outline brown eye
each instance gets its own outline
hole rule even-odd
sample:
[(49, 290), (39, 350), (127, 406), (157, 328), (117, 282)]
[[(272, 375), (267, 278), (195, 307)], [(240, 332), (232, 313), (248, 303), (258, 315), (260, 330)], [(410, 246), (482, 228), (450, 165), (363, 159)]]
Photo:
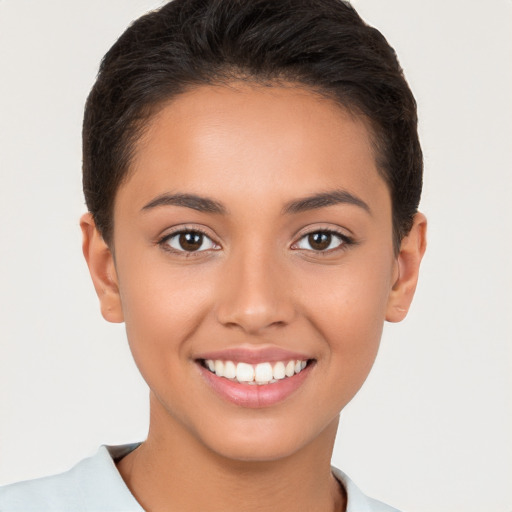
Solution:
[(180, 234), (178, 240), (179, 240), (179, 244), (182, 249), (186, 251), (197, 251), (201, 246), (203, 242), (203, 236), (201, 233), (191, 232), (189, 233), (184, 233)]
[(320, 252), (325, 252), (339, 247), (346, 243), (350, 243), (348, 239), (342, 235), (335, 232), (327, 231), (316, 231), (303, 236), (296, 245), (297, 249), (310, 250)]
[(198, 252), (216, 248), (216, 246), (210, 238), (202, 233), (197, 231), (184, 231), (173, 234), (166, 239), (163, 242), (176, 251), (183, 252)]
[(320, 250), (318, 251), (326, 250), (330, 245), (332, 240), (332, 236), (330, 233), (322, 232), (314, 233), (308, 235), (308, 242), (311, 247), (315, 250)]

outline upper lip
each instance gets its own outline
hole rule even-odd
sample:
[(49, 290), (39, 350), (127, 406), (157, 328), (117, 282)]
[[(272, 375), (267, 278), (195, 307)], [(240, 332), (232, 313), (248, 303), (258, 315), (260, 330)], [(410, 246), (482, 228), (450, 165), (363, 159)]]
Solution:
[(242, 347), (234, 347), (202, 353), (195, 357), (196, 360), (218, 360), (238, 362), (245, 362), (251, 364), (256, 364), (264, 362), (272, 362), (296, 360), (307, 360), (313, 358), (303, 353), (288, 350), (278, 347)]

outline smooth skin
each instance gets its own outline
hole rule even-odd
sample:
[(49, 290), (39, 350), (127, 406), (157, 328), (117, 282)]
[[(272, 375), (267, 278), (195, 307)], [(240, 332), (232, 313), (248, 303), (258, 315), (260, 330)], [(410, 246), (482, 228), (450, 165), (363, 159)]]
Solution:
[[(390, 193), (378, 170), (367, 124), (328, 99), (299, 87), (234, 84), (227, 86), (200, 86), (169, 101), (150, 121), (147, 131), (137, 145), (128, 178), (120, 187), (115, 200), (113, 244), (106, 246), (89, 213), (82, 216), (83, 247), (105, 320), (124, 323), (135, 362), (150, 388), (150, 427), (147, 441), (117, 464), (122, 476), (139, 503), (149, 512), (179, 511), (344, 511), (347, 499), (329, 469), (340, 412), (362, 386), (376, 357), (384, 321), (398, 322), (406, 316), (416, 287), (420, 262), (425, 249), (426, 219), (419, 212), (397, 255), (393, 249)], [(204, 352), (232, 348), (278, 347), (306, 354), (315, 363), (300, 388), (280, 403), (264, 408), (241, 407), (218, 396), (201, 376), (197, 358)], [(195, 197), (196, 203), (163, 199), (177, 194)], [(324, 193), (323, 201), (302, 201)]]

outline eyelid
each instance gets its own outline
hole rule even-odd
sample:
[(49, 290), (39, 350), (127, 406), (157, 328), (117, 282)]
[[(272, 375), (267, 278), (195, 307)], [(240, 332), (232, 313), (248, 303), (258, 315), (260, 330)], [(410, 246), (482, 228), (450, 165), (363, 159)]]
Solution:
[[(221, 245), (216, 240), (206, 229), (200, 226), (181, 225), (173, 228), (166, 232), (157, 239), (156, 244), (160, 246), (167, 251), (176, 254), (185, 255), (188, 257), (201, 254), (210, 251), (215, 251), (221, 249)], [(167, 242), (174, 237), (184, 233), (199, 233), (210, 240), (215, 247), (212, 248), (194, 251), (188, 251), (176, 249), (170, 246), (171, 245)]]
[[(319, 226), (311, 227), (303, 229), (295, 236), (294, 241), (290, 247), (293, 250), (305, 251), (320, 255), (327, 255), (339, 251), (345, 250), (349, 246), (357, 244), (353, 237), (347, 234), (340, 228), (329, 226)], [(306, 237), (315, 233), (328, 233), (341, 239), (341, 244), (334, 248), (325, 250), (304, 249), (296, 247), (299, 242)]]
[(348, 228), (337, 224), (333, 224), (328, 222), (313, 222), (297, 230), (293, 236), (296, 241), (303, 236), (318, 232), (330, 232), (338, 235), (345, 238), (353, 240), (355, 236), (353, 232)]

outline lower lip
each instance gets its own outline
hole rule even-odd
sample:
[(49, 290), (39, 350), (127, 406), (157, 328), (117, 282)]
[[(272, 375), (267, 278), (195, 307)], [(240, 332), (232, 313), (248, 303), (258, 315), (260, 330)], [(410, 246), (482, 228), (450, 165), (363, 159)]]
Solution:
[(218, 376), (198, 363), (199, 368), (203, 377), (214, 391), (221, 397), (230, 402), (243, 407), (256, 408), (268, 407), (280, 403), (286, 399), (300, 388), (309, 374), (313, 365), (311, 363), (299, 373), (291, 377), (285, 378), (274, 383), (259, 385), (244, 384)]

